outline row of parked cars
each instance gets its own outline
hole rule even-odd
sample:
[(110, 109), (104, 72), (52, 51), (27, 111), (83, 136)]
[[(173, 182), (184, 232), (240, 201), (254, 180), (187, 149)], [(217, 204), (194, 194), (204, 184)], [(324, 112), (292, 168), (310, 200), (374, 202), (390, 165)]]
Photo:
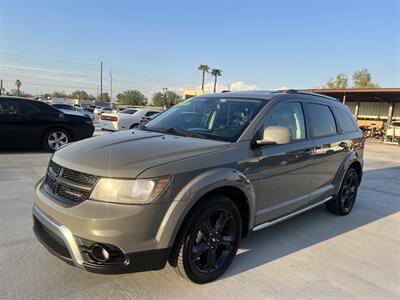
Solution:
[(108, 130), (113, 131), (133, 129), (145, 124), (161, 113), (161, 111), (154, 109), (143, 108), (139, 108), (131, 107), (122, 110), (118, 112), (114, 111), (107, 112), (103, 112), (100, 117), (99, 123), (102, 130)]
[(91, 110), (69, 104), (59, 103), (50, 104), (40, 101), (16, 97), (4, 96), (0, 96), (0, 148), (41, 146), (43, 148), (50, 151), (55, 151), (68, 143), (86, 138), (92, 136), (95, 128), (93, 123), (98, 120), (101, 129), (113, 131), (123, 130), (135, 128), (148, 122), (162, 112), (156, 109), (138, 108), (127, 108), (120, 111), (116, 108), (110, 107), (97, 107)]
[(44, 102), (30, 99), (6, 96), (0, 96), (0, 148), (42, 146), (45, 150), (54, 151), (59, 149), (70, 142), (84, 139), (92, 136), (95, 129), (92, 116), (87, 112), (75, 110), (71, 107), (57, 107), (57, 105), (50, 105)]

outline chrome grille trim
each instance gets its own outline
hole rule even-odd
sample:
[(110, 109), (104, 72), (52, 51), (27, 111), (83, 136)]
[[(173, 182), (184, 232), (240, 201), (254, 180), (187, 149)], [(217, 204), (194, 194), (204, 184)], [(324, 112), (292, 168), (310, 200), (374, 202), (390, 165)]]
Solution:
[[(71, 205), (76, 205), (88, 199), (94, 187), (100, 178), (99, 176), (88, 174), (63, 167), (50, 160), (43, 185), (45, 192), (50, 195), (54, 199), (64, 204)], [(80, 183), (79, 180), (85, 181)]]

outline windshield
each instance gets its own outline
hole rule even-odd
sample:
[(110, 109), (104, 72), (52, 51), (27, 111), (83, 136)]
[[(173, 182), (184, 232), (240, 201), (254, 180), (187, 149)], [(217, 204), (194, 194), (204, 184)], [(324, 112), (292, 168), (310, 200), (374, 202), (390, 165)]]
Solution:
[(146, 125), (144, 129), (175, 134), (182, 134), (186, 132), (188, 136), (193, 136), (224, 141), (232, 142), (236, 141), (261, 108), (263, 104), (263, 100), (232, 98), (216, 98), (194, 97), (180, 103), (163, 113)]

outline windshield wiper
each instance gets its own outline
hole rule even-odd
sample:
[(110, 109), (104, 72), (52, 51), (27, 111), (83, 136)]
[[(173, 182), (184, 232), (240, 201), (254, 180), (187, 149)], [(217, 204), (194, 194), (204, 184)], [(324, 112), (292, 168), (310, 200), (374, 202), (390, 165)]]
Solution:
[(181, 129), (173, 127), (171, 127), (164, 131), (166, 133), (174, 134), (179, 135), (190, 137), (201, 138), (205, 139), (206, 138), (204, 135), (196, 133)]

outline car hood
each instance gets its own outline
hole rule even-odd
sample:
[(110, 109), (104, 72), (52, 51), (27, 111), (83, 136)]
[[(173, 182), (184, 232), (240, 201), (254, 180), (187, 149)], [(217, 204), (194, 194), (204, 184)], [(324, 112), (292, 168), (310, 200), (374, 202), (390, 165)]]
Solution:
[[(147, 131), (137, 130), (130, 130), (91, 138), (65, 146), (54, 154), (53, 159), (56, 163), (68, 168), (82, 172), (105, 177), (134, 178), (147, 169), (167, 163), (224, 149), (230, 146), (231, 143), (202, 139), (178, 136)], [(158, 174), (161, 176), (166, 174)]]

